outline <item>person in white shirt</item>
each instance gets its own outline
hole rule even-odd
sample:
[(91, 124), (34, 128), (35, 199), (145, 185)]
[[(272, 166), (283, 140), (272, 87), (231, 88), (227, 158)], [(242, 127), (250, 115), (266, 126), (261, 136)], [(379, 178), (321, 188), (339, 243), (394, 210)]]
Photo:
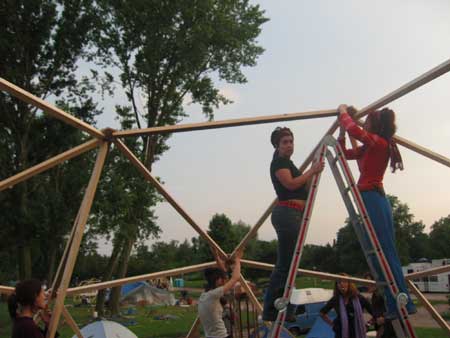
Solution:
[(240, 260), (242, 256), (242, 252), (238, 252), (234, 262), (231, 278), (228, 279), (223, 260), (220, 259), (216, 252), (215, 255), (219, 268), (211, 268), (205, 270), (205, 276), (207, 283), (205, 290), (200, 296), (198, 304), (198, 311), (200, 320), (203, 327), (206, 338), (227, 338), (231, 337), (226, 328), (223, 318), (223, 308), (220, 300), (229, 290), (233, 288), (240, 278), (240, 273), (241, 269)]

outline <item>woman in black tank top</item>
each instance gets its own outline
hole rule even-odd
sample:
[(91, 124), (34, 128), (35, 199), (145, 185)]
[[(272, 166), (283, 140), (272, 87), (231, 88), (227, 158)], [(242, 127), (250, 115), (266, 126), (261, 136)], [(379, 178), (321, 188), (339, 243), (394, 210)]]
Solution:
[[(290, 129), (277, 127), (272, 133), (271, 138), (271, 142), (275, 149), (270, 168), (271, 179), (278, 198), (278, 202), (272, 212), (271, 220), (277, 235), (278, 241), (277, 260), (270, 279), (270, 283), (265, 293), (264, 302), (263, 321), (276, 321), (277, 311), (274, 306), (274, 301), (278, 298), (282, 296), (298, 234), (302, 217), (302, 213), (307, 195), (307, 184), (314, 174), (323, 171), (324, 163), (314, 163), (309, 170), (303, 173), (300, 172), (290, 159), (294, 149), (293, 140), (293, 134)], [(292, 307), (288, 307), (286, 320), (290, 321), (295, 320)]]

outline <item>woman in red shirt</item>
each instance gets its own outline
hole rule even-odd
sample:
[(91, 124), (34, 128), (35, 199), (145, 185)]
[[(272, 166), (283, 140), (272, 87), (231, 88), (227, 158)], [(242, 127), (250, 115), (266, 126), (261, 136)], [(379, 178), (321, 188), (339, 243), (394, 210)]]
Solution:
[[(382, 248), (400, 291), (408, 295), (408, 302), (406, 306), (409, 313), (415, 313), (416, 309), (410, 298), (395, 245), (395, 237), (391, 205), (384, 192), (383, 178), (389, 161), (393, 173), (397, 169), (403, 170), (403, 165), (400, 154), (396, 145), (392, 138), (396, 132), (395, 113), (387, 108), (371, 112), (367, 117), (363, 128), (359, 127), (348, 113), (346, 104), (338, 107), (341, 130), (338, 140), (344, 152), (346, 159), (357, 160), (360, 173), (358, 187)], [(397, 318), (397, 301), (386, 286), (385, 291), (387, 307), (386, 318)], [(351, 137), (361, 142), (362, 146), (351, 149), (346, 149), (345, 142), (345, 131)], [(373, 261), (373, 266), (380, 271), (377, 262)]]

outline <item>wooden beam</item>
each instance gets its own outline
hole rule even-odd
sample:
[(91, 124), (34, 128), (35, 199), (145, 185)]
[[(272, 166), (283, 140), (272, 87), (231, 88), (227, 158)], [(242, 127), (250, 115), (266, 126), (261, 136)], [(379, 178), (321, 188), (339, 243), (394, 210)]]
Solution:
[(436, 310), (432, 305), (420, 291), (414, 284), (411, 280), (407, 280), (407, 282), (408, 286), (429, 312), (436, 321), (447, 333), (450, 337), (450, 327), (449, 325)]
[(69, 150), (53, 157), (39, 164), (25, 170), (15, 175), (1, 181), (0, 182), (0, 191), (1, 191), (7, 188), (10, 188), (16, 184), (25, 180), (35, 175), (45, 171), (65, 161), (75, 157), (88, 151), (98, 146), (102, 142), (97, 139), (93, 139)]
[(449, 158), (432, 151), (415, 143), (397, 135), (395, 135), (394, 138), (397, 142), (399, 144), (408, 149), (416, 152), (426, 157), (444, 165), (448, 167), (450, 167), (450, 160)]
[[(393, 139), (399, 144), (408, 149), (418, 153), (428, 158), (444, 165), (450, 168), (450, 159), (444, 156), (430, 150), (402, 137), (398, 135), (394, 135)], [(364, 121), (358, 120), (356, 122), (359, 126), (363, 126)]]
[(200, 338), (200, 327), (201, 321), (200, 323), (200, 318), (197, 316), (189, 332), (186, 337), (187, 338)]
[(86, 132), (92, 136), (98, 138), (103, 139), (104, 135), (101, 131), (97, 129), (85, 122), (37, 97), (21, 88), (0, 77), (0, 90), (4, 90), (13, 96), (25, 102), (41, 109), (45, 112), (51, 116), (61, 120), (68, 124), (73, 126), (81, 130)]
[(413, 280), (422, 277), (444, 273), (450, 271), (450, 264), (448, 265), (441, 266), (439, 267), (433, 268), (418, 272), (411, 273), (406, 275), (405, 278), (408, 280)]
[(67, 323), (71, 328), (78, 338), (84, 338), (78, 326), (73, 318), (68, 311), (66, 307), (63, 307), (62, 311), (62, 315), (63, 315)]
[(159, 181), (154, 178), (150, 172), (142, 163), (121, 140), (115, 139), (113, 142), (118, 148), (143, 175), (147, 181), (149, 181), (158, 191), (172, 206), (197, 232), (203, 239), (207, 241), (210, 246), (218, 250), (219, 254), (224, 258), (227, 257), (226, 253), (222, 250), (214, 240), (202, 229), (172, 197), (159, 182)]
[[(302, 269), (298, 269), (296, 273), (308, 276), (315, 277), (327, 280), (344, 280), (358, 284), (363, 285), (375, 285), (376, 283), (375, 281), (371, 280), (353, 277), (321, 272)], [(242, 264), (251, 268), (260, 269), (271, 271), (273, 270), (274, 266), (275, 265), (271, 264), (249, 260), (241, 260)]]
[(261, 124), (278, 122), (283, 121), (289, 121), (306, 119), (330, 117), (331, 116), (337, 116), (336, 108), (331, 110), (326, 110), (306, 112), (284, 114), (265, 116), (246, 118), (230, 119), (226, 120), (197, 123), (182, 124), (141, 129), (118, 131), (113, 132), (113, 137), (139, 136), (153, 134), (160, 134), (191, 131), (222, 128), (240, 126)]
[(0, 294), (10, 295), (10, 294), (14, 293), (15, 289), (14, 287), (5, 286), (1, 286), (0, 284)]
[(64, 306), (64, 302), (69, 284), (77, 257), (86, 224), (93, 201), (102, 170), (108, 151), (108, 143), (103, 142), (100, 147), (95, 165), (80, 208), (78, 218), (77, 217), (76, 229), (68, 255), (60, 285), (58, 289), (51, 319), (47, 333), (47, 338), (54, 338), (59, 320)]
[[(450, 59), (418, 77), (390, 93), (386, 95), (358, 111), (355, 118), (360, 118), (368, 114), (370, 111), (378, 109), (422, 86), (436, 78), (450, 71)], [(277, 199), (275, 199), (266, 210), (258, 221), (250, 231), (252, 236), (246, 236), (242, 242), (238, 246), (241, 250), (262, 225), (271, 213), (273, 208), (277, 204)], [(314, 148), (298, 169), (303, 172), (308, 167), (317, 151), (324, 138), (328, 135), (332, 135), (337, 129), (339, 125), (337, 120), (336, 120)], [(236, 254), (236, 250), (232, 254), (232, 258)]]
[(124, 278), (115, 280), (98, 283), (94, 284), (71, 288), (67, 290), (67, 295), (71, 295), (94, 291), (119, 286), (130, 283), (165, 277), (175, 276), (199, 271), (209, 268), (217, 266), (217, 263), (214, 261), (190, 266), (146, 274), (137, 276)]

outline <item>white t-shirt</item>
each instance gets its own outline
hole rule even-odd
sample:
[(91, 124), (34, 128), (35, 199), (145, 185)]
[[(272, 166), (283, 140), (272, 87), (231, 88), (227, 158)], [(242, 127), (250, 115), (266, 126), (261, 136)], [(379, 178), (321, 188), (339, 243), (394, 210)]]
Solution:
[(200, 296), (198, 304), (198, 311), (200, 320), (202, 324), (207, 338), (226, 338), (228, 335), (222, 316), (223, 314), (223, 308), (220, 302), (220, 298), (224, 295), (223, 286), (214, 289), (207, 292), (203, 292)]

